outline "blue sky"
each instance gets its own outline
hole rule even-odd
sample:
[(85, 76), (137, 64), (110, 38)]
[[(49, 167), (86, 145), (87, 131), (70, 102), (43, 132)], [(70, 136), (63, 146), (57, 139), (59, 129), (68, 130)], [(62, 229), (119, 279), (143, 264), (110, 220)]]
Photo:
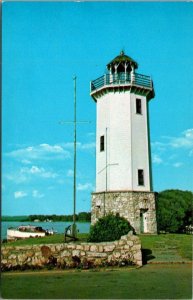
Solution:
[(106, 70), (106, 64), (119, 54), (122, 49), (139, 64), (138, 73), (152, 76), (156, 95), (150, 103), (150, 121), (154, 191), (160, 191), (173, 188), (192, 191), (193, 125), (192, 101), (193, 97), (193, 29), (192, 25), (193, 15), (193, 3), (179, 2), (175, 3), (95, 2), (4, 2), (3, 7), (3, 88), (2, 101), (3, 121), (2, 134), (3, 146), (2, 215), (57, 214), (71, 214), (73, 210), (73, 125), (59, 125), (59, 120), (68, 121), (73, 119), (73, 75), (77, 75), (77, 118), (81, 121), (90, 121), (91, 123), (78, 125), (77, 134), (77, 212), (90, 210), (90, 193), (95, 190), (95, 135), (96, 105), (89, 95), (90, 81), (103, 75)]

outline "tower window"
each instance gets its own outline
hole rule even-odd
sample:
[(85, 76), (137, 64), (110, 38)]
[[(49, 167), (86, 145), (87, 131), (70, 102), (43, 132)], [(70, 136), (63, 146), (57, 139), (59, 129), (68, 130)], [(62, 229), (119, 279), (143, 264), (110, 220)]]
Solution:
[(141, 99), (136, 99), (136, 113), (138, 114), (142, 114), (142, 106)]
[(104, 151), (104, 135), (100, 137), (100, 151)]
[(144, 171), (141, 169), (139, 169), (138, 172), (138, 184), (139, 186), (143, 186), (144, 184)]

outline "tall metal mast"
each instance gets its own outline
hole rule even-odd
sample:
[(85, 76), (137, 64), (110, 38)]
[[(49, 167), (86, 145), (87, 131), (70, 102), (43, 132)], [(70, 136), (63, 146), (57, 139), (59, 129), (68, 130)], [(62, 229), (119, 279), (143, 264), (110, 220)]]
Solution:
[(73, 78), (74, 82), (74, 180), (73, 197), (73, 225), (72, 234), (75, 238), (76, 234), (76, 76)]
[(76, 157), (77, 135), (77, 123), (82, 123), (80, 124), (88, 123), (92, 123), (89, 121), (77, 121), (76, 114), (76, 81), (77, 77), (75, 75), (73, 79), (74, 81), (74, 120), (72, 121), (61, 121), (58, 123), (62, 125), (67, 124), (74, 124), (74, 169), (73, 188), (73, 218), (72, 231), (72, 235), (67, 235), (70, 237), (76, 239), (77, 237), (76, 218), (76, 159), (77, 161)]

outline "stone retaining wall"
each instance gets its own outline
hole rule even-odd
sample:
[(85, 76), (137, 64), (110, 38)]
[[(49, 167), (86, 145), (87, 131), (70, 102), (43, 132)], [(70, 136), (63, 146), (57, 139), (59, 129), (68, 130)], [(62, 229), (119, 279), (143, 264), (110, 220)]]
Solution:
[(19, 267), (39, 267), (50, 266), (48, 265), (64, 268), (72, 268), (77, 267), (86, 268), (111, 265), (121, 265), (134, 264), (140, 266), (142, 265), (141, 243), (139, 238), (130, 232), (126, 235), (122, 236), (120, 240), (111, 242), (93, 243), (83, 243), (79, 244), (70, 242), (71, 243), (26, 246), (2, 246), (1, 256), (1, 264), (2, 270), (7, 270)]

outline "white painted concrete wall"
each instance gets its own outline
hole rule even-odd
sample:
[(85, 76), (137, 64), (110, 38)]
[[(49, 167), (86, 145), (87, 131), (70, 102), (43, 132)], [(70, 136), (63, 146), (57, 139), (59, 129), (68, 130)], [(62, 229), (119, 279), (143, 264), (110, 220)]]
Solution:
[[(146, 97), (133, 94), (131, 94), (131, 107), (132, 105), (131, 114), (131, 134), (132, 156), (132, 167), (133, 185), (132, 190), (143, 191), (150, 191), (150, 183), (149, 160), (148, 137), (147, 102)], [(138, 186), (138, 169), (144, 170), (144, 186)], [(142, 114), (136, 114), (136, 98), (141, 99), (142, 109)]]
[[(145, 97), (132, 94), (128, 91), (120, 92), (110, 92), (100, 97), (97, 102), (97, 137), (96, 146), (96, 192), (109, 191), (131, 190), (140, 191), (150, 191), (149, 167), (148, 136), (146, 106), (146, 99)], [(145, 176), (145, 186), (138, 186), (138, 169), (143, 169)], [(142, 115), (136, 114), (135, 98), (140, 98), (142, 101)], [(105, 135), (105, 151), (100, 152), (100, 136)], [(107, 134), (107, 150), (106, 147), (106, 132)], [(108, 166), (106, 169), (106, 161)]]

